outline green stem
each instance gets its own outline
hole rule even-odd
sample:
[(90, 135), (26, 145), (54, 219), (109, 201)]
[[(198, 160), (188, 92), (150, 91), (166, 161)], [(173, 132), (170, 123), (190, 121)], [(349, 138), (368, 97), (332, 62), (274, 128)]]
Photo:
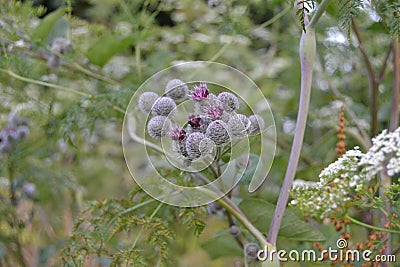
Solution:
[(117, 85), (121, 84), (119, 82), (114, 80), (110, 78), (97, 73), (95, 73), (87, 69), (86, 69), (79, 64), (75, 62), (73, 62), (72, 65), (73, 66), (79, 71), (80, 71), (85, 74), (92, 77), (103, 81), (113, 85)]
[(236, 209), (232, 207), (223, 199), (220, 199), (216, 201), (223, 207), (241, 223), (249, 230), (258, 241), (260, 245), (264, 245), (268, 244), (268, 242), (263, 234), (246, 218), (243, 214), (239, 213)]
[(357, 220), (353, 218), (348, 215), (345, 215), (344, 219), (345, 218), (358, 225), (361, 226), (374, 230), (381, 232), (385, 232), (397, 234), (400, 234), (400, 231), (399, 231), (388, 229), (383, 228), (367, 224)]
[(255, 29), (252, 31), (256, 31), (258, 30), (269, 26), (274, 23), (290, 11), (292, 7), (290, 5), (288, 6), (273, 17), (267, 21), (261, 24)]
[(15, 73), (10, 70), (2, 69), (0, 69), (0, 72), (2, 72), (7, 74), (16, 79), (26, 82), (43, 86), (51, 88), (59, 89), (65, 91), (73, 93), (78, 95), (85, 96), (89, 96), (91, 97), (92, 96), (88, 94), (77, 90), (59, 85), (41, 81), (36, 80), (24, 77), (19, 75)]
[(322, 15), (329, 4), (330, 2), (330, 0), (323, 0), (319, 5), (315, 13), (309, 23), (306, 27), (306, 29), (311, 29), (315, 28), (315, 26)]
[(8, 160), (8, 170), (9, 174), (10, 192), (10, 200), (12, 205), (14, 209), (12, 212), (13, 221), (12, 223), (14, 227), (14, 234), (15, 242), (17, 249), (17, 254), (18, 260), (20, 264), (22, 267), (26, 267), (26, 265), (23, 254), (22, 247), (20, 240), (20, 230), (18, 216), (16, 212), (17, 212), (18, 204), (15, 190), (14, 181), (14, 165), (13, 161), (9, 155)]
[(141, 80), (142, 78), (142, 74), (141, 57), (141, 51), (140, 44), (137, 44), (135, 47), (135, 55), (137, 71), (138, 79)]

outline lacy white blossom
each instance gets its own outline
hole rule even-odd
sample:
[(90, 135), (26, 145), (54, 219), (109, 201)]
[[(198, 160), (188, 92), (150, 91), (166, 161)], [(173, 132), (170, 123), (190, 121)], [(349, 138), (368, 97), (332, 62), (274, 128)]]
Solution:
[(320, 181), (314, 186), (310, 186), (305, 182), (298, 182), (293, 185), (292, 194), (294, 199), (291, 201), (291, 205), (298, 206), (303, 213), (309, 216), (321, 219), (345, 212), (349, 207), (351, 196), (357, 191), (363, 190), (381, 171), (386, 170), (388, 176), (393, 176), (400, 172), (400, 128), (392, 132), (384, 131), (372, 140), (373, 145), (365, 155), (356, 147), (352, 150), (347, 151), (343, 156), (323, 170), (319, 175)]
[(373, 145), (361, 160), (360, 164), (363, 168), (362, 172), (366, 174), (367, 179), (370, 180), (374, 178), (379, 172), (386, 169), (388, 175), (392, 176), (400, 172), (400, 128), (398, 128), (393, 132), (389, 132), (385, 130), (379, 135), (372, 139)]

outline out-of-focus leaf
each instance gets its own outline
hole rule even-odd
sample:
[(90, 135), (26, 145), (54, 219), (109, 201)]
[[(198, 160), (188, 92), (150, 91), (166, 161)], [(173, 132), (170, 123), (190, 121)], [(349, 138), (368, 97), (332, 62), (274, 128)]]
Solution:
[(122, 51), (131, 45), (133, 45), (139, 40), (145, 39), (147, 35), (142, 33), (143, 34), (132, 34), (122, 37), (116, 36), (112, 34), (107, 34), (102, 37), (92, 46), (91, 46), (87, 52), (87, 56), (91, 63), (97, 65), (102, 66), (106, 64), (113, 56)]
[(91, 47), (89, 49), (87, 53), (87, 56), (91, 63), (97, 65), (102, 66), (108, 62), (114, 55), (120, 51), (120, 41), (117, 37), (110, 34), (107, 34), (101, 38)]
[(47, 36), (46, 41), (46, 43), (50, 45), (53, 41), (55, 38), (62, 37), (66, 36), (70, 26), (68, 20), (62, 17), (59, 17)]
[(216, 259), (221, 257), (234, 256), (238, 256), (243, 254), (243, 252), (241, 248), (235, 240), (228, 232), (225, 231), (218, 234), (212, 238), (201, 245), (202, 249), (204, 249), (209, 255), (211, 259)]
[[(320, 242), (325, 240), (325, 237), (321, 232), (302, 220), (296, 216), (294, 212), (289, 209), (286, 209), (278, 236), (287, 238), (293, 240), (299, 241), (303, 241)], [(275, 205), (272, 204), (264, 200), (255, 198), (252, 198), (242, 201), (239, 205), (240, 208), (254, 225), (262, 232), (267, 233), (275, 210)]]
[(32, 40), (36, 41), (40, 43), (44, 43), (48, 36), (50, 32), (53, 28), (59, 18), (63, 15), (66, 10), (66, 8), (61, 8), (57, 10), (46, 16), (34, 31), (32, 35)]

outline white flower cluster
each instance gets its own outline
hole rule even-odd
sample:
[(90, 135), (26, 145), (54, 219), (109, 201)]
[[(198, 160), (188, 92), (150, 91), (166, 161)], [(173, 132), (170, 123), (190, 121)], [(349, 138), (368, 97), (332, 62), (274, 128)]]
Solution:
[(291, 192), (293, 197), (290, 205), (298, 206), (305, 215), (319, 219), (330, 217), (336, 214), (342, 214), (348, 209), (352, 194), (368, 185), (369, 182), (381, 171), (386, 169), (388, 175), (392, 176), (400, 172), (400, 127), (396, 131), (392, 132), (384, 131), (372, 140), (373, 144), (366, 154), (362, 153), (358, 147), (348, 151), (340, 158), (322, 171), (319, 176), (319, 182), (311, 186), (309, 183), (295, 183)]
[(381, 171), (386, 169), (388, 175), (392, 176), (400, 172), (400, 128), (398, 128), (393, 132), (389, 132), (385, 130), (379, 135), (372, 139), (373, 145), (369, 150), (363, 157), (360, 162), (363, 167), (363, 171), (366, 175), (369, 180), (370, 180), (377, 174)]

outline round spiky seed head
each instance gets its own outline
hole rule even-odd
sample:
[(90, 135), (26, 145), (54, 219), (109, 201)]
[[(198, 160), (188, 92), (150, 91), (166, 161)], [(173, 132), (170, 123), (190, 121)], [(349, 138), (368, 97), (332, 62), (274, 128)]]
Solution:
[(223, 146), (229, 143), (230, 141), (230, 137), (227, 124), (221, 120), (216, 120), (212, 122), (211, 122), (207, 128), (206, 132), (206, 136), (212, 140), (215, 144), (217, 146)]
[(152, 118), (151, 118), (147, 126), (147, 131), (150, 137), (154, 139), (159, 140), (169, 132), (171, 127), (171, 122), (167, 117), (163, 116), (156, 116)]
[(156, 100), (152, 108), (152, 113), (155, 115), (163, 116), (167, 116), (170, 115), (171, 111), (172, 113), (176, 107), (176, 105), (174, 101), (169, 97), (161, 97)]
[(264, 119), (260, 116), (256, 114), (249, 116), (248, 118), (250, 122), (250, 125), (248, 129), (248, 133), (251, 135), (254, 135), (260, 133), (265, 127), (265, 123)]
[(260, 249), (259, 245), (255, 243), (246, 243), (244, 247), (244, 251), (247, 257), (247, 258), (255, 260), (256, 258), (257, 260), (257, 254)]
[(145, 92), (140, 95), (138, 102), (139, 109), (145, 114), (149, 114), (151, 111), (152, 107), (155, 102), (159, 97), (156, 93), (152, 92)]
[(199, 149), (202, 155), (206, 155), (211, 154), (215, 151), (216, 146), (214, 142), (210, 139), (206, 137), (205, 138), (201, 140), (199, 145)]
[(228, 92), (223, 92), (218, 95), (218, 99), (223, 103), (224, 109), (225, 111), (230, 112), (239, 109), (240, 106), (238, 98), (233, 94)]
[(233, 114), (229, 119), (227, 124), (230, 132), (233, 138), (243, 138), (247, 136), (247, 130), (250, 126), (250, 122), (248, 118), (245, 115), (241, 114)]
[(188, 155), (186, 149), (186, 137), (182, 140), (174, 140), (172, 143), (172, 147), (173, 151), (174, 151), (185, 157), (189, 156)]
[(189, 89), (187, 85), (182, 81), (178, 79), (173, 79), (168, 82), (165, 89), (165, 92), (167, 96), (176, 101), (180, 101), (186, 98), (188, 94)]
[(231, 225), (229, 229), (230, 234), (235, 237), (239, 236), (240, 234), (240, 229), (239, 227), (235, 225)]
[(186, 141), (186, 150), (189, 158), (194, 159), (199, 158), (201, 155), (200, 145), (201, 141), (205, 138), (205, 134), (199, 132), (195, 132), (188, 135)]

